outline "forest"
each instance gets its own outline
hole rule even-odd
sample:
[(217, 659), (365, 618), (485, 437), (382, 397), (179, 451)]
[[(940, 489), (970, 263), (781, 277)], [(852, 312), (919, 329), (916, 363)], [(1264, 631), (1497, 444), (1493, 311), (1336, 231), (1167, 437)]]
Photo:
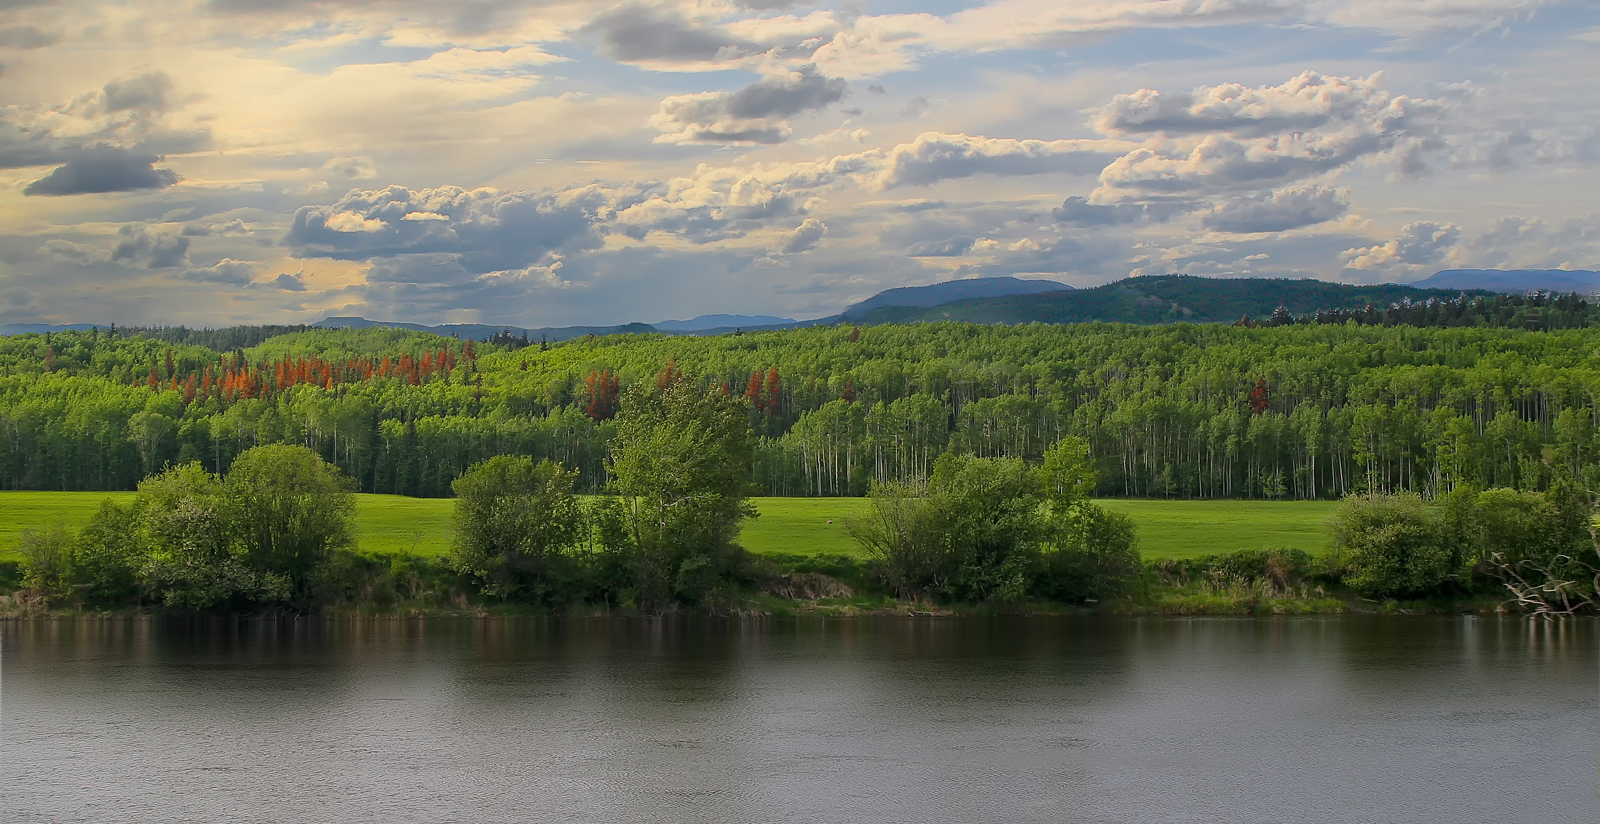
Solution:
[(0, 338), (0, 489), (125, 490), (166, 467), (194, 461), (221, 474), (245, 448), (273, 443), (302, 444), (339, 468), (360, 491), (443, 497), (467, 466), (499, 454), (552, 460), (574, 472), (579, 490), (604, 490), (619, 398), (630, 386), (688, 379), (744, 399), (755, 441), (751, 481), (768, 495), (861, 495), (877, 483), (926, 477), (942, 453), (1039, 461), (1050, 445), (1071, 434), (1088, 442), (1101, 496), (1337, 499), (1350, 493), (1411, 491), (1433, 498), (1459, 486), (1542, 490), (1561, 477), (1596, 486), (1600, 385), (1600, 330), (1586, 327), (1545, 331), (1494, 325), (1408, 325), (1397, 306), (1398, 322), (1126, 325), (1108, 324), (989, 326), (957, 323), (839, 326), (695, 337), (652, 334), (587, 337), (559, 343), (473, 342), (395, 329), (289, 331), (262, 337), (244, 331), (102, 330)]

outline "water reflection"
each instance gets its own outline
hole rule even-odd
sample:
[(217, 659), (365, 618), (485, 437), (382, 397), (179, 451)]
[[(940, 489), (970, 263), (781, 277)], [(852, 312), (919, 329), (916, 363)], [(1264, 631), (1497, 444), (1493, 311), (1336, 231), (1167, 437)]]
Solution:
[(1484, 618), (1337, 618), (1333, 619), (934, 619), (771, 622), (673, 621), (253, 622), (39, 622), (0, 625), (1, 821), (30, 821), (750, 821), (1433, 822), (1588, 820), (1596, 806), (1598, 623)]

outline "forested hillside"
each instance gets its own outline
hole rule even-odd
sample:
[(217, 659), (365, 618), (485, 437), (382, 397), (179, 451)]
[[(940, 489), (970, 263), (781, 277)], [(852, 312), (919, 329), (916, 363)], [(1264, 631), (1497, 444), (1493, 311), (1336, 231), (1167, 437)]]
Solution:
[(752, 476), (764, 493), (789, 495), (861, 494), (872, 481), (922, 476), (942, 451), (1036, 459), (1064, 433), (1088, 438), (1100, 475), (1099, 495), (1329, 498), (1354, 490), (1443, 490), (1460, 483), (1540, 489), (1560, 474), (1595, 483), (1600, 384), (1600, 330), (1541, 331), (1306, 323), (1277, 326), (1080, 324), (1001, 327), (944, 323), (804, 329), (707, 337), (620, 335), (521, 348), (467, 342), (399, 329), (311, 330), (273, 336), (252, 347), (227, 352), (144, 336), (90, 331), (0, 338), (0, 487), (22, 489), (127, 489), (164, 466), (192, 460), (220, 472), (246, 447), (273, 442), (302, 443), (342, 467), (363, 491), (438, 496), (472, 462), (504, 452), (552, 458), (578, 471), (585, 488), (606, 485), (605, 454), (620, 391), (671, 369), (748, 399), (750, 423), (760, 438)]
[(1533, 298), (1503, 295), (1481, 290), (1421, 289), (1399, 284), (1359, 286), (1309, 279), (1232, 279), (1177, 275), (1135, 277), (1090, 289), (957, 300), (932, 307), (883, 306), (861, 313), (857, 321), (868, 323), (897, 323), (946, 320), (979, 323), (1074, 323), (1100, 321), (1146, 324), (1181, 322), (1270, 322), (1276, 312), (1278, 322), (1342, 323), (1351, 318), (1365, 324), (1448, 326), (1504, 326), (1546, 329), (1594, 325), (1600, 317), (1578, 296)]

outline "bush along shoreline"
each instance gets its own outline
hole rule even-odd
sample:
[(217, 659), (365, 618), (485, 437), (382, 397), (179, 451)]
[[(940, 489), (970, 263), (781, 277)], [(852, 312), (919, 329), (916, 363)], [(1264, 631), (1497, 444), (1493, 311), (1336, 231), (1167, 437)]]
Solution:
[(0, 563), (0, 616), (174, 615), (370, 617), (529, 615), (796, 615), (1060, 613), (1207, 615), (1285, 615), (1354, 612), (1516, 612), (1549, 616), (1600, 612), (1600, 571), (1590, 494), (1558, 478), (1543, 491), (1458, 488), (1431, 502), (1411, 493), (1349, 496), (1330, 522), (1334, 551), (1317, 557), (1296, 549), (1249, 550), (1194, 559), (1141, 561), (1132, 520), (1090, 502), (1097, 478), (1087, 441), (1069, 436), (1054, 442), (1038, 462), (945, 453), (923, 478), (875, 483), (865, 512), (847, 525), (865, 557), (752, 555), (738, 545), (740, 524), (755, 513), (748, 499), (755, 445), (747, 401), (717, 383), (687, 379), (670, 366), (652, 384), (636, 383), (621, 396), (607, 463), (610, 495), (583, 502), (575, 472), (548, 460), (502, 455), (476, 463), (455, 480), (455, 544), (446, 558), (359, 554), (351, 537), (352, 483), (338, 468), (304, 446), (276, 444), (245, 450), (221, 477), (192, 462), (146, 477), (130, 504), (105, 503), (85, 526), (23, 533), (20, 562)]

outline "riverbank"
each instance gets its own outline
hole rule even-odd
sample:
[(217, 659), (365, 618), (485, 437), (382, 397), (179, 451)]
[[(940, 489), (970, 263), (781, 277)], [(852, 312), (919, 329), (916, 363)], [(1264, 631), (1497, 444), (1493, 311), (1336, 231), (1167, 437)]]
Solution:
[(1408, 615), (1517, 614), (1504, 598), (1482, 595), (1448, 599), (1394, 600), (1381, 601), (1320, 593), (1274, 597), (1251, 593), (1209, 593), (1164, 589), (1143, 597), (1118, 599), (1090, 604), (1070, 604), (1041, 601), (998, 604), (943, 604), (873, 595), (836, 597), (790, 598), (768, 593), (757, 593), (711, 607), (675, 607), (660, 613), (616, 605), (579, 605), (558, 609), (513, 603), (474, 602), (463, 598), (452, 603), (423, 602), (325, 607), (304, 614), (286, 610), (198, 614), (152, 606), (102, 610), (48, 605), (23, 593), (0, 594), (0, 621), (58, 620), (79, 621), (214, 617), (256, 620), (287, 618), (334, 621), (365, 620), (476, 619), (516, 617), (650, 619), (692, 615), (746, 619), (783, 618), (964, 617), (1093, 615), (1135, 617), (1222, 617), (1338, 615)]

